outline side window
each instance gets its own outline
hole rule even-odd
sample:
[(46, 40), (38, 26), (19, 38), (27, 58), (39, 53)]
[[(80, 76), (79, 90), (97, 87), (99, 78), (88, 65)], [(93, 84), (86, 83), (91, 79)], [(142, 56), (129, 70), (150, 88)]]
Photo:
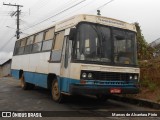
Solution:
[(53, 39), (54, 35), (54, 28), (52, 28), (46, 31), (44, 40), (48, 40)]
[(35, 43), (41, 42), (43, 39), (44, 32), (42, 32), (37, 34), (36, 33), (35, 39)]
[(17, 42), (16, 40), (14, 51), (14, 55), (18, 55), (18, 52), (20, 47), (20, 43), (21, 41), (19, 39)]
[(14, 55), (22, 55), (24, 53), (24, 49), (26, 44), (26, 38), (25, 38), (23, 39), (22, 39), (16, 42)]
[(28, 45), (32, 44), (34, 40), (34, 36), (31, 36), (27, 38), (27, 45)]
[(49, 29), (49, 30), (45, 32), (45, 36), (43, 42), (42, 51), (44, 51), (51, 50), (54, 36), (54, 28), (53, 28)]
[(27, 40), (24, 52), (26, 54), (31, 53), (33, 41), (34, 40), (34, 36), (31, 36), (27, 38)]
[(62, 48), (64, 37), (64, 31), (61, 32), (56, 35), (55, 44), (53, 48), (55, 50), (62, 50)]
[(26, 38), (21, 40), (21, 44), (20, 47), (24, 47), (26, 44)]
[(58, 33), (57, 33), (55, 37), (55, 44), (54, 44), (51, 56), (51, 61), (60, 61), (61, 60), (62, 46), (63, 48), (64, 34), (66, 32), (63, 31)]
[(44, 34), (44, 32), (42, 32), (35, 35), (35, 40), (33, 45), (32, 52), (37, 52), (41, 51), (41, 47)]

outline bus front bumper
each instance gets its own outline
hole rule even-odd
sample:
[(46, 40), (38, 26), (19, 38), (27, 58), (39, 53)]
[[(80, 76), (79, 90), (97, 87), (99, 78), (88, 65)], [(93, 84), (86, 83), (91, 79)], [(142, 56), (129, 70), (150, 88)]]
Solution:
[(69, 89), (71, 94), (86, 94), (90, 95), (105, 94), (135, 94), (139, 93), (139, 87), (133, 86), (107, 86), (91, 85), (85, 85), (77, 84), (73, 84), (71, 85), (70, 85)]

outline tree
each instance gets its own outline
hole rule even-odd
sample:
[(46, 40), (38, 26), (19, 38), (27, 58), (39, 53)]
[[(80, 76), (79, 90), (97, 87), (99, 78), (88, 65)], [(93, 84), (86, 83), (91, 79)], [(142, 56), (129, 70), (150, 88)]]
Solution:
[(149, 46), (144, 37), (142, 33), (141, 29), (139, 25), (140, 24), (136, 22), (135, 24), (137, 32), (137, 37), (136, 35), (137, 43), (138, 55), (138, 59), (141, 60), (151, 59), (153, 56), (154, 49), (150, 46)]

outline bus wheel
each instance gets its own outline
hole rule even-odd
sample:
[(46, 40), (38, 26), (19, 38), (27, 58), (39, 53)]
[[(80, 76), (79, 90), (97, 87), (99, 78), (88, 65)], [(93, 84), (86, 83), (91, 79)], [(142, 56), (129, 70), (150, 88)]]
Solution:
[(108, 97), (107, 95), (96, 95), (98, 101), (103, 102), (107, 102), (105, 101), (109, 98)]
[(31, 90), (35, 88), (35, 85), (30, 83), (27, 83), (29, 87), (28, 89), (32, 89)]
[(53, 80), (51, 89), (52, 99), (56, 102), (61, 103), (62, 101), (62, 97), (63, 99), (62, 95), (59, 90), (58, 80)]
[(23, 90), (27, 90), (28, 86), (28, 83), (25, 82), (24, 75), (22, 73), (20, 80), (21, 84), (21, 87)]

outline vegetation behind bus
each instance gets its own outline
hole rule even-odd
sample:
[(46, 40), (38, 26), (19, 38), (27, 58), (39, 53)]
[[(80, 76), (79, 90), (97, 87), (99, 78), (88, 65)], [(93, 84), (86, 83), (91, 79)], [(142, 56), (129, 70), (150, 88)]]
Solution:
[(141, 60), (139, 61), (144, 60), (145, 60), (153, 58), (153, 54), (155, 49), (149, 46), (149, 45), (146, 41), (142, 33), (139, 23), (135, 23), (136, 28), (137, 32), (137, 38), (136, 36), (137, 41), (138, 51), (138, 60)]
[(140, 86), (141, 84), (140, 90), (141, 92), (139, 94), (135, 95), (131, 95), (132, 97), (139, 98), (148, 99), (156, 102), (160, 102), (160, 89), (158, 89), (158, 86), (160, 86), (160, 64), (160, 57), (156, 58), (154, 58), (153, 53), (155, 52), (155, 48), (152, 48), (146, 41), (142, 33), (139, 23), (135, 23), (135, 24), (137, 31), (137, 38), (138, 52), (138, 56), (140, 71)]

